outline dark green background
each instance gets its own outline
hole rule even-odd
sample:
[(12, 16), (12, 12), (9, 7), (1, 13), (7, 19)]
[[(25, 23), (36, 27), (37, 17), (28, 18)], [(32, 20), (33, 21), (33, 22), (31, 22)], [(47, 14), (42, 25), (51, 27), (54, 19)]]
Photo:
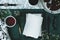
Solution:
[[(57, 39), (54, 38), (58, 38), (56, 36), (54, 37), (52, 35), (59, 35), (60, 36), (60, 14), (51, 14), (44, 11), (43, 9), (30, 9), (28, 10), (28, 9), (21, 9), (21, 10), (20, 9), (16, 9), (16, 10), (13, 9), (11, 10), (11, 9), (1, 9), (0, 12), (3, 12), (4, 13), (4, 15), (0, 14), (0, 18), (2, 18), (2, 17), (6, 18), (7, 16), (11, 15), (15, 17), (17, 21), (16, 25), (13, 27), (12, 28), (8, 28), (8, 32), (9, 32), (9, 34), (12, 40), (41, 40), (41, 37), (39, 37), (38, 39), (35, 39), (30, 37), (26, 37), (26, 36), (22, 35), (22, 33), (21, 34), (19, 33), (19, 26), (21, 28), (21, 32), (23, 32), (24, 26), (26, 21), (26, 15), (27, 13), (32, 13), (32, 14), (34, 13), (37, 14), (37, 13), (42, 13), (42, 17), (43, 17), (43, 23), (42, 23), (42, 31), (46, 31), (46, 33), (48, 33), (49, 36), (49, 39), (48, 40), (57, 40)], [(14, 11), (20, 11), (20, 15), (17, 16), (15, 16)], [(6, 11), (7, 14), (6, 15), (4, 11)], [(47, 40), (46, 37), (45, 38), (44, 40)], [(60, 38), (58, 40), (60, 40)], [(1, 11), (4, 10), (4, 11)], [(10, 10), (8, 11), (8, 10)], [(9, 11), (11, 11), (9, 12)], [(12, 12), (10, 13), (10, 12)]]

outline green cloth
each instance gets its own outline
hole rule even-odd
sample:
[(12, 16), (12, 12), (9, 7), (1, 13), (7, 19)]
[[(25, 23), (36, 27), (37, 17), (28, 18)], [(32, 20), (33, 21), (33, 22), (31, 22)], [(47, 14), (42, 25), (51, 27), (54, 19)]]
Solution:
[[(2, 15), (0, 13), (0, 17), (5, 17), (11, 15), (13, 15), (17, 20), (17, 21), (16, 25), (12, 28), (8, 28), (8, 31), (10, 36), (12, 40), (41, 40), (41, 38), (36, 39), (29, 37), (24, 36), (24, 35), (19, 33), (19, 26), (21, 29), (21, 33), (23, 33), (24, 28), (26, 20), (26, 14), (24, 13), (25, 11), (18, 16), (15, 16), (14, 11), (13, 13), (14, 10), (9, 10), (11, 11), (8, 10), (4, 10), (7, 12), (2, 12), (7, 14)], [(47, 33), (48, 32), (49, 37), (50, 35), (50, 40), (56, 40), (57, 37), (52, 37), (52, 35), (60, 35), (60, 14), (51, 14), (44, 11), (43, 12), (45, 13), (42, 14), (43, 18), (42, 31), (45, 31), (45, 29)], [(45, 36), (45, 39), (44, 40), (47, 38)], [(60, 38), (58, 39), (60, 40)], [(17, 10), (15, 10), (15, 11), (16, 11)]]

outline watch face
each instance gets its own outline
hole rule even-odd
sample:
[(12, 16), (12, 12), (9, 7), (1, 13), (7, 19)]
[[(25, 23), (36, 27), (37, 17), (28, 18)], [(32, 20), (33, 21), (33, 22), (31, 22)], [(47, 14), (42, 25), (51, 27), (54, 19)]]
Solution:
[(37, 2), (40, 0), (29, 0), (29, 2), (31, 5), (35, 5), (39, 3)]
[(16, 24), (16, 19), (12, 16), (7, 16), (4, 21), (5, 21), (5, 22), (8, 27), (14, 27)]
[(40, 0), (43, 2), (41, 2), (44, 8), (44, 10), (50, 13), (56, 14), (60, 13), (60, 0)]

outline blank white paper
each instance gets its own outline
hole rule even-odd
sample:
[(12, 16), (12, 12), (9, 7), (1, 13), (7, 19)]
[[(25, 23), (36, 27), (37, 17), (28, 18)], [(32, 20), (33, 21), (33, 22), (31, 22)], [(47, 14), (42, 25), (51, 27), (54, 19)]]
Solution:
[(43, 18), (41, 15), (42, 14), (26, 14), (26, 22), (25, 27), (23, 33), (23, 35), (30, 37), (37, 38), (40, 36), (41, 36), (41, 29)]

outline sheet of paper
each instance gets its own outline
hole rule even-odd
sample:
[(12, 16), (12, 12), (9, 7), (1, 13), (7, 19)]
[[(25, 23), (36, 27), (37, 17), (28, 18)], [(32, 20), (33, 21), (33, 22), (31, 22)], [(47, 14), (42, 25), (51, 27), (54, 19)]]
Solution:
[(43, 17), (42, 18), (41, 14), (26, 14), (26, 20), (25, 29), (24, 27), (23, 35), (35, 38), (39, 38), (37, 37), (41, 36), (41, 28)]
[(0, 26), (1, 24), (1, 18), (0, 20)]

